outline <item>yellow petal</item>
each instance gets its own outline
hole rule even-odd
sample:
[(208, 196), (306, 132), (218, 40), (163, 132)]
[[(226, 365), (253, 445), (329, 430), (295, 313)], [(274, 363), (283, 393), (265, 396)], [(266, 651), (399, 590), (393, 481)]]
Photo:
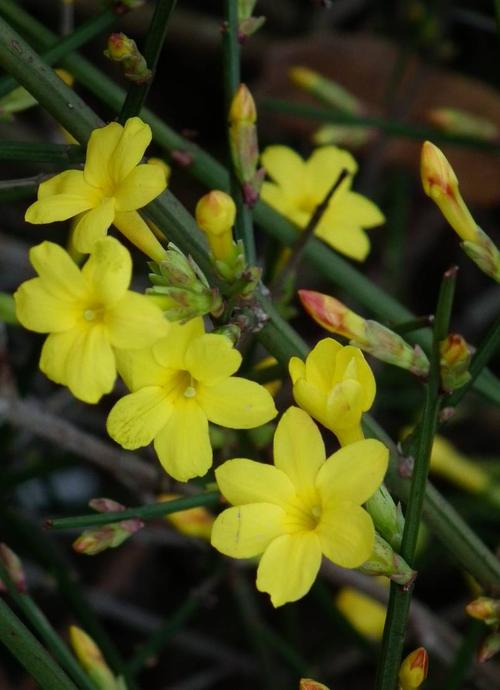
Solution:
[(311, 384), (306, 379), (302, 378), (297, 381), (293, 387), (293, 394), (296, 404), (324, 426), (327, 422), (327, 416), (326, 411), (327, 397), (324, 392)]
[(144, 155), (146, 149), (149, 145), (152, 137), (151, 128), (138, 117), (134, 117), (127, 120), (117, 144), (113, 152), (111, 163), (111, 172), (115, 185), (119, 185), (139, 163)]
[(210, 386), (202, 383), (197, 386), (197, 398), (198, 402), (211, 422), (225, 427), (239, 429), (255, 428), (269, 421), (277, 415), (273, 399), (269, 392), (260, 384), (238, 377), (231, 377), (220, 381)]
[(26, 221), (33, 224), (42, 224), (65, 220), (90, 209), (93, 205), (92, 201), (86, 198), (72, 194), (58, 194), (44, 198), (33, 203), (27, 210), (25, 216)]
[(29, 250), (30, 261), (40, 277), (45, 288), (53, 295), (61, 300), (80, 299), (84, 293), (85, 285), (82, 276), (78, 267), (65, 250), (55, 243), (45, 241)]
[(55, 195), (64, 194), (68, 194), (87, 199), (91, 202), (92, 206), (96, 205), (99, 201), (101, 196), (99, 191), (94, 189), (86, 182), (83, 172), (79, 170), (67, 170), (41, 183), (39, 187), (37, 197), (39, 201)]
[(342, 448), (328, 458), (321, 468), (317, 476), (316, 484), (325, 505), (331, 502), (348, 501), (354, 504), (362, 504), (372, 496), (381, 484), (387, 470), (389, 453), (387, 448), (380, 441), (372, 439), (365, 439), (349, 445)]
[(293, 199), (284, 193), (281, 187), (274, 183), (266, 181), (264, 181), (261, 190), (261, 199), (264, 201), (284, 216), (289, 217), (294, 211)]
[(369, 238), (364, 230), (360, 227), (340, 225), (335, 218), (335, 214), (328, 211), (322, 218), (315, 231), (315, 236), (321, 239), (327, 244), (339, 252), (349, 257), (358, 261), (364, 261), (368, 255), (371, 247)]
[(176, 402), (175, 408), (166, 425), (156, 437), (154, 446), (162, 465), (167, 473), (179, 481), (186, 481), (194, 477), (205, 475), (212, 464), (212, 451), (208, 431), (208, 422), (205, 414), (194, 400), (186, 400)]
[(88, 403), (96, 403), (102, 396), (112, 390), (116, 376), (116, 368), (114, 356), (110, 345), (107, 339), (105, 330), (101, 325), (83, 328), (77, 326), (68, 331), (61, 333), (52, 334), (47, 340), (44, 346), (40, 362), (40, 368), (49, 378), (68, 387), (75, 397)]
[(290, 407), (283, 415), (277, 427), (274, 438), (274, 459), (276, 467), (286, 473), (298, 491), (306, 491), (314, 486), (317, 473), (325, 460), (325, 451), (323, 441), (319, 430), (307, 413), (295, 407)]
[(323, 511), (320, 522), (316, 530), (319, 537), (323, 554), (334, 563), (345, 568), (356, 568), (363, 564), (371, 555), (374, 543), (374, 526), (371, 518), (365, 510), (359, 506), (348, 502), (340, 502), (326, 507)]
[(230, 340), (223, 335), (211, 334), (205, 334), (191, 341), (186, 351), (185, 360), (185, 366), (195, 379), (209, 385), (213, 384), (234, 374), (241, 364), (241, 355), (234, 347)]
[(75, 246), (80, 252), (85, 253), (92, 252), (97, 241), (101, 240), (105, 237), (108, 230), (113, 221), (115, 213), (115, 207), (113, 198), (105, 198), (99, 205), (81, 216), (77, 222), (73, 230), (73, 241)]
[(264, 552), (257, 570), (257, 589), (270, 594), (272, 603), (275, 607), (298, 600), (307, 594), (314, 582), (319, 570), (321, 562), (321, 550), (318, 537), (312, 532), (299, 532), (292, 535), (283, 535), (273, 540)]
[(136, 391), (146, 386), (160, 386), (164, 384), (166, 376), (165, 368), (160, 365), (153, 356), (152, 348), (148, 348), (137, 350), (128, 350), (116, 349), (117, 370), (130, 391)]
[(265, 503), (255, 503), (247, 505), (230, 508), (223, 511), (216, 519), (212, 529), (211, 542), (213, 547), (222, 553), (233, 558), (250, 558), (260, 555), (274, 539), (283, 533), (283, 527), (284, 511), (276, 505)]
[(381, 640), (382, 638), (386, 615), (386, 610), (385, 606), (368, 596), (350, 587), (343, 587), (336, 596), (335, 603), (337, 607), (354, 628), (360, 633), (366, 637), (375, 641)]
[(124, 212), (135, 210), (143, 207), (162, 193), (166, 188), (166, 180), (164, 172), (160, 167), (146, 164), (142, 164), (133, 169), (120, 184), (114, 193), (117, 211)]
[(302, 196), (303, 192), (305, 165), (303, 159), (294, 151), (289, 147), (278, 145), (268, 147), (261, 153), (261, 162), (269, 176), (279, 185), (287, 197)]
[(44, 333), (65, 331), (73, 327), (76, 322), (78, 315), (77, 309), (70, 301), (57, 299), (52, 293), (48, 291), (40, 278), (34, 278), (23, 283), (14, 294), (17, 318), (24, 327), (35, 332)]
[(111, 165), (114, 152), (123, 132), (123, 127), (115, 121), (105, 126), (93, 130), (88, 142), (86, 160), (83, 174), (87, 182), (97, 188), (100, 188), (109, 194), (112, 190)]
[(150, 386), (125, 396), (118, 401), (111, 410), (107, 420), (106, 427), (110, 436), (124, 448), (132, 450), (148, 445), (167, 423), (174, 407), (168, 402), (165, 391), (161, 387)]
[(362, 416), (362, 404), (363, 392), (361, 384), (357, 381), (353, 379), (349, 379), (335, 385), (327, 399), (326, 410), (326, 414), (324, 422), (325, 426), (335, 433), (340, 429), (345, 429), (359, 424)]
[(349, 190), (331, 205), (334, 210), (334, 215), (339, 225), (347, 227), (356, 226), (364, 228), (371, 228), (382, 224), (386, 221), (384, 215), (375, 203), (366, 197), (358, 193)]
[(114, 347), (126, 349), (138, 349), (152, 346), (155, 342), (167, 335), (169, 330), (168, 324), (160, 308), (146, 296), (128, 290), (117, 304), (107, 312), (106, 319), (111, 343)]
[(289, 361), (289, 371), (291, 379), (293, 384), (295, 384), (297, 380), (305, 375), (305, 365), (303, 361), (297, 357), (293, 356)]
[(158, 363), (164, 367), (175, 369), (185, 369), (185, 357), (188, 346), (197, 338), (204, 334), (204, 327), (202, 317), (189, 320), (186, 324), (175, 323), (171, 323), (168, 340), (164, 339), (155, 344), (153, 348), (153, 354)]
[(116, 212), (113, 223), (118, 230), (133, 244), (142, 252), (155, 261), (162, 261), (165, 256), (166, 250), (158, 240), (151, 229), (135, 210), (130, 212)]
[[(305, 173), (306, 187), (303, 192), (311, 195), (318, 199), (319, 202), (324, 199), (329, 190), (339, 177), (344, 168), (352, 175), (357, 171), (357, 163), (348, 151), (340, 149), (334, 146), (324, 146), (316, 149), (305, 163)], [(351, 183), (349, 178), (342, 183), (341, 189), (337, 190), (331, 203), (335, 203), (335, 197), (344, 193), (342, 188), (348, 187)]]
[(274, 466), (251, 460), (238, 458), (227, 461), (215, 470), (216, 481), (223, 496), (233, 505), (239, 505), (253, 503), (270, 503), (282, 506), (295, 494), (295, 488), (286, 474)]
[(373, 403), (376, 392), (376, 383), (374, 375), (363, 354), (359, 348), (351, 346), (345, 346), (339, 353), (336, 359), (335, 366), (335, 380), (340, 381), (346, 378), (346, 373), (354, 371), (356, 380), (361, 384), (362, 390), (361, 402), (363, 411), (368, 410)]
[(129, 251), (117, 240), (111, 237), (107, 237), (96, 242), (93, 247), (92, 252), (82, 270), (82, 274), (89, 290), (101, 304), (110, 307), (116, 304), (125, 296), (132, 277), (132, 261)]
[(320, 390), (327, 394), (330, 390), (335, 379), (336, 363), (337, 357), (343, 348), (338, 342), (331, 338), (324, 338), (318, 342), (306, 358), (305, 368), (307, 381)]

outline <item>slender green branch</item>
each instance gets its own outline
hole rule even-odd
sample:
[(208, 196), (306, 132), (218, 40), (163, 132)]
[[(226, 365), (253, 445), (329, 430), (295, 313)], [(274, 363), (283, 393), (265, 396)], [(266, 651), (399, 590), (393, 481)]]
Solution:
[[(456, 268), (445, 272), (439, 295), (434, 326), (432, 355), (420, 430), (418, 437), (409, 498), (405, 514), (405, 525), (400, 553), (409, 565), (413, 568), (418, 535), (421, 522), (430, 458), (440, 405), (440, 359), (439, 344), (448, 331), (456, 279)], [(404, 642), (412, 592), (412, 587), (403, 588), (392, 582), (385, 627), (375, 686), (377, 690), (393, 690), (396, 686)]]
[(462, 643), (457, 653), (444, 684), (445, 690), (461, 690), (465, 685), (467, 677), (474, 663), (475, 654), (481, 640), (485, 633), (485, 625), (483, 621), (471, 619), (468, 623)]
[[(224, 77), (226, 127), (228, 120), (228, 115), (233, 98), (236, 93), (241, 81), (240, 64), (240, 45), (238, 37), (238, 3), (233, 0), (225, 0), (224, 4), (225, 10), (225, 21), (223, 31)], [(230, 183), (231, 194), (235, 202), (237, 210), (235, 229), (236, 238), (242, 240), (245, 251), (246, 260), (252, 266), (256, 261), (256, 253), (251, 209), (245, 202), (240, 182), (235, 174), (234, 161), (229, 153)], [(228, 128), (228, 137), (229, 151), (231, 151), (229, 130)]]
[(140, 84), (131, 83), (128, 89), (127, 95), (119, 116), (119, 121), (123, 123), (129, 118), (139, 114), (146, 99), (154, 78), (159, 57), (165, 41), (168, 24), (171, 14), (175, 7), (177, 0), (157, 0), (154, 12), (148, 32), (145, 41), (142, 53), (148, 67), (152, 74), (150, 79)]
[(0, 598), (0, 640), (18, 660), (43, 690), (78, 690), (74, 684), (40, 644), (28, 629), (15, 615), (4, 601)]
[(0, 160), (11, 160), (37, 162), (47, 162), (67, 165), (77, 163), (82, 163), (85, 156), (85, 151), (79, 146), (63, 144), (52, 144), (29, 142), (0, 141)]
[(48, 520), (45, 526), (55, 529), (79, 529), (111, 523), (132, 518), (139, 518), (145, 520), (161, 517), (176, 512), (200, 506), (217, 505), (220, 499), (218, 492), (213, 491), (194, 496), (146, 505), (136, 507), (117, 512), (95, 513), (81, 516)]
[(69, 650), (63, 641), (53, 628), (43, 612), (39, 608), (32, 598), (28, 594), (18, 592), (1, 560), (0, 562), (0, 579), (5, 585), (11, 598), (46, 645), (48, 649), (81, 690), (96, 690), (96, 687)]
[(382, 117), (360, 116), (325, 108), (320, 108), (308, 104), (285, 101), (277, 99), (267, 99), (260, 104), (263, 109), (272, 112), (285, 113), (325, 122), (340, 124), (347, 126), (377, 129), (386, 134), (421, 141), (429, 139), (437, 143), (450, 143), (467, 148), (483, 150), (496, 155), (500, 154), (500, 144), (474, 137), (454, 134), (412, 123), (386, 119)]
[[(107, 31), (117, 21), (117, 16), (111, 9), (107, 9), (102, 13), (90, 19), (81, 25), (75, 32), (68, 36), (59, 40), (51, 47), (42, 53), (41, 57), (46, 64), (51, 66), (56, 64), (64, 58), (65, 56), (83, 46), (97, 36)], [(4, 77), (0, 79), (0, 98), (14, 89), (17, 85), (16, 80), (12, 77)]]

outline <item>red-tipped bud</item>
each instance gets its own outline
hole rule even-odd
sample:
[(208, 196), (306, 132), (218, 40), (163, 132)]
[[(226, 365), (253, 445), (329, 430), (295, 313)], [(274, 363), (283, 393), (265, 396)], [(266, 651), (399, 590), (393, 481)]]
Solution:
[(446, 339), (440, 342), (440, 356), (441, 378), (443, 388), (447, 391), (451, 391), (464, 385), (470, 379), (470, 375), (468, 371), (474, 348), (468, 344), (460, 334), (449, 334)]
[(299, 685), (300, 690), (330, 690), (327, 686), (317, 681), (310, 679), (301, 679), (300, 682), (300, 687)]
[[(4, 543), (0, 543), (0, 559), (18, 592), (26, 592), (26, 580), (21, 561), (15, 553)], [(0, 578), (0, 592), (6, 592), (6, 587)]]
[(428, 654), (424, 647), (419, 647), (405, 658), (400, 668), (399, 679), (401, 690), (415, 690), (420, 687), (426, 678), (428, 673)]
[(487, 636), (481, 645), (478, 652), (478, 660), (480, 663), (484, 663), (500, 652), (500, 633), (496, 632), (498, 633), (493, 633)]
[(500, 622), (500, 600), (495, 599), (488, 597), (480, 597), (466, 605), (466, 612), (472, 617), (483, 621), (487, 624), (494, 625)]

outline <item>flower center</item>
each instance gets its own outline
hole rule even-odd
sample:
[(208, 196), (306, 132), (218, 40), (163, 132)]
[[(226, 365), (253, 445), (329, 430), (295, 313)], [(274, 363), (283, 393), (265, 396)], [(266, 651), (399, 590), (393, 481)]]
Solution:
[(103, 317), (104, 313), (104, 309), (101, 305), (92, 306), (87, 308), (83, 310), (83, 317), (84, 321), (90, 324), (94, 324), (101, 321)]
[(171, 397), (176, 399), (184, 397), (189, 399), (195, 397), (197, 392), (196, 389), (196, 382), (188, 371), (184, 370), (178, 370), (169, 377), (168, 384), (164, 387), (166, 387)]
[(285, 526), (288, 532), (292, 533), (304, 531), (314, 531), (318, 525), (321, 519), (322, 511), (320, 499), (315, 491), (304, 495), (297, 494), (289, 503), (286, 508), (286, 515)]
[(300, 200), (298, 204), (300, 211), (310, 214), (315, 210), (317, 206), (320, 202), (312, 195), (308, 194), (303, 196)]

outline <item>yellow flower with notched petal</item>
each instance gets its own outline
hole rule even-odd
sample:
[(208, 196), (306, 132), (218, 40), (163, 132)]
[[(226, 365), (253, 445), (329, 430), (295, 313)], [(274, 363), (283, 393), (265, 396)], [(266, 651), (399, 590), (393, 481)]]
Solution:
[(305, 362), (296, 357), (290, 358), (289, 369), (293, 385), (293, 394), (297, 404), (323, 425), (334, 433), (343, 446), (363, 438), (361, 423), (362, 413), (370, 408), (375, 397), (376, 387), (374, 376), (361, 351), (353, 346), (343, 346), (333, 339), (327, 338), (320, 341), (308, 355)]
[(230, 340), (222, 335), (205, 333), (202, 318), (195, 318), (184, 324), (170, 323), (168, 335), (148, 349), (138, 352), (122, 353), (119, 358), (119, 372), (132, 393), (121, 399), (111, 410), (107, 423), (108, 434), (124, 448), (133, 449), (148, 445), (153, 439), (155, 449), (166, 472), (179, 481), (185, 481), (196, 476), (203, 476), (212, 465), (212, 450), (209, 439), (208, 422), (229, 428), (244, 429), (260, 426), (277, 415), (271, 395), (259, 384), (233, 375), (241, 364), (241, 355), (233, 346)]
[(274, 466), (246, 459), (230, 459), (215, 471), (219, 490), (233, 506), (217, 516), (212, 532), (212, 545), (221, 552), (234, 558), (261, 557), (257, 572), (257, 590), (269, 593), (274, 607), (300, 599), (310, 590), (320, 567), (322, 554), (334, 563), (346, 568), (357, 568), (370, 557), (374, 543), (374, 526), (371, 518), (361, 506), (379, 487), (387, 469), (388, 451), (381, 442), (370, 439), (351, 444), (325, 459), (325, 449), (319, 429), (303, 410), (291, 406), (279, 421), (274, 438)]
[(84, 253), (90, 252), (96, 241), (104, 237), (111, 224), (115, 225), (125, 236), (142, 251), (156, 261), (162, 260), (165, 251), (137, 211), (158, 196), (166, 187), (165, 171), (158, 165), (139, 164), (152, 138), (150, 127), (139, 118), (134, 117), (127, 120), (125, 126), (113, 122), (92, 132), (88, 144), (84, 170), (67, 170), (42, 183), (38, 190), (38, 200), (28, 208), (25, 217), (26, 221), (36, 224), (60, 221), (79, 216), (74, 229), (74, 242), (77, 249)]
[(30, 250), (30, 259), (39, 276), (23, 283), (15, 294), (17, 316), (22, 325), (33, 331), (50, 334), (43, 345), (39, 367), (51, 380), (67, 386), (75, 397), (89, 403), (96, 403), (102, 395), (112, 390), (116, 377), (115, 348), (144, 348), (162, 336), (168, 326), (160, 309), (145, 296), (128, 290), (132, 272), (132, 262), (128, 250), (115, 239), (108, 237), (97, 242), (91, 255), (81, 271), (63, 248), (47, 240)]
[(315, 229), (315, 235), (340, 252), (359, 261), (365, 260), (370, 250), (370, 242), (365, 230), (382, 224), (385, 220), (384, 215), (374, 203), (362, 195), (351, 190), (352, 179), (357, 170), (357, 163), (349, 152), (333, 146), (327, 146), (316, 148), (306, 162), (293, 150), (285, 146), (269, 146), (261, 155), (262, 164), (273, 181), (263, 183), (261, 194), (262, 199), (302, 229), (305, 228), (316, 208), (323, 200), (344, 169), (348, 170), (348, 175), (335, 192), (327, 208)]

